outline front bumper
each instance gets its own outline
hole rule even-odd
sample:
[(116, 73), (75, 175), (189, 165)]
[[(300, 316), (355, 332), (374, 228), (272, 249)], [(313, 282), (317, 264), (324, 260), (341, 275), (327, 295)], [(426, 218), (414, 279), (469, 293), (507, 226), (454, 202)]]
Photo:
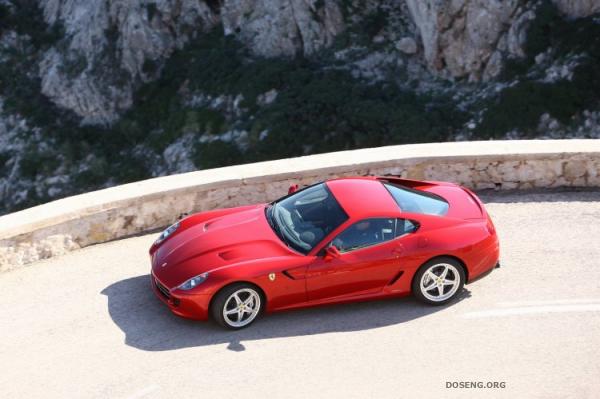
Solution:
[(173, 313), (184, 318), (196, 320), (208, 320), (208, 310), (210, 303), (210, 295), (206, 294), (201, 294), (185, 293), (170, 290), (165, 286), (151, 272), (151, 282), (152, 288), (155, 294), (162, 302), (166, 304)]

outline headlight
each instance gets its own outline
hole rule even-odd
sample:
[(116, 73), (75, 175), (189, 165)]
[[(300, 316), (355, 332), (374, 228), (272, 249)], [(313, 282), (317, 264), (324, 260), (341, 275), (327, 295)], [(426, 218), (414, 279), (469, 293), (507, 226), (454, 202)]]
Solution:
[(179, 226), (179, 222), (176, 223), (170, 226), (162, 232), (155, 242), (155, 244), (158, 244), (162, 242), (175, 232), (178, 228)]
[(205, 281), (208, 276), (208, 273), (203, 273), (188, 280), (176, 288), (183, 290), (190, 290), (194, 288)]

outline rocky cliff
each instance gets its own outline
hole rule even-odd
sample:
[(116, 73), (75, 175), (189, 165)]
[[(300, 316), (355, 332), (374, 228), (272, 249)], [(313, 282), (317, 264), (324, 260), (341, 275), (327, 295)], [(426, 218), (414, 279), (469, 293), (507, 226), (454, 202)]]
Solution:
[(45, 53), (40, 63), (40, 73), (42, 80), (42, 92), (60, 106), (72, 110), (80, 116), (83, 123), (111, 123), (117, 118), (119, 113), (131, 107), (133, 91), (137, 82), (143, 82), (155, 77), (148, 65), (163, 62), (176, 48), (180, 48), (193, 37), (212, 28), (218, 21), (217, 11), (204, 1), (184, 0), (170, 0), (147, 2), (143, 0), (125, 1), (118, 0), (102, 1), (76, 0), (41, 0), (40, 4), (46, 21), (50, 26), (60, 24), (64, 29), (64, 37)]
[(40, 0), (46, 22), (50, 25), (59, 24), (64, 27), (65, 36), (47, 51), (40, 63), (40, 74), (42, 78), (42, 92), (60, 106), (72, 110), (80, 116), (83, 123), (112, 123), (121, 112), (131, 107), (133, 93), (138, 83), (155, 78), (156, 67), (161, 65), (175, 49), (180, 49), (191, 40), (222, 22), (223, 35), (235, 35), (258, 55), (271, 57), (282, 56), (310, 55), (322, 47), (329, 46), (344, 26), (342, 14), (335, 0), (293, 0), (289, 1), (269, 0), (123, 0), (92, 1), (88, 0)]
[[(345, 2), (333, 0), (127, 0), (92, 1), (88, 0), (40, 0), (46, 22), (50, 25), (59, 24), (64, 27), (65, 36), (45, 53), (40, 63), (40, 75), (42, 79), (42, 92), (60, 106), (72, 110), (80, 116), (83, 123), (112, 123), (121, 112), (131, 107), (133, 93), (139, 83), (155, 78), (156, 66), (160, 66), (175, 49), (183, 47), (189, 40), (221, 23), (224, 35), (234, 35), (257, 55), (268, 57), (310, 55), (324, 47), (330, 46), (346, 25), (342, 12)], [(467, 77), (473, 81), (493, 78), (499, 74), (504, 57), (522, 56), (528, 21), (534, 19), (536, 2), (521, 0), (405, 0), (414, 30), (408, 33), (422, 45), (424, 60), (431, 72), (447, 78)], [(600, 0), (554, 0), (560, 10), (570, 17), (588, 16), (600, 10)], [(361, 11), (384, 5), (386, 1), (354, 1), (352, 11), (358, 13), (352, 17), (361, 18)]]
[[(6, 209), (31, 204), (83, 190), (150, 176), (244, 161), (387, 143), (485, 137), (515, 137), (543, 135), (597, 135), (598, 96), (593, 92), (599, 76), (593, 66), (599, 56), (598, 19), (600, 0), (83, 0), (0, 0), (0, 194)], [(518, 105), (523, 112), (510, 120), (497, 116)]]

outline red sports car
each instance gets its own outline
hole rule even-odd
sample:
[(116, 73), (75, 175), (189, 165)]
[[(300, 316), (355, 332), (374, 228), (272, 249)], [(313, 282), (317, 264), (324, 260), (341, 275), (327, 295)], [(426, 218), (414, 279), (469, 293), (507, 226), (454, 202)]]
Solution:
[(166, 229), (150, 248), (152, 285), (156, 294), (176, 315), (204, 321), (210, 317), (226, 328), (239, 329), (250, 325), (261, 313), (327, 304), (407, 295), (411, 293), (423, 302), (434, 305), (445, 304), (457, 296), (465, 285), (499, 265), (499, 245), (494, 226), (481, 201), (470, 190), (451, 183), (410, 180), (387, 176), (333, 179), (295, 191), (293, 186), (288, 195), (272, 203), (203, 212), (185, 218)]

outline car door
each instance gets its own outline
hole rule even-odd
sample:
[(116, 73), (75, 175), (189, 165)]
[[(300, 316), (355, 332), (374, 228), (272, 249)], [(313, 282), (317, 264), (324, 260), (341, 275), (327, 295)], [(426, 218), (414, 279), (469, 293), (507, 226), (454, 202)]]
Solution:
[(338, 247), (339, 256), (333, 258), (325, 256), (317, 256), (308, 267), (307, 274), (307, 289), (309, 301), (322, 301), (330, 299), (337, 299), (348, 296), (356, 296), (377, 293), (401, 271), (401, 265), (399, 259), (403, 254), (404, 248), (399, 237), (416, 230), (416, 225), (402, 219), (392, 218), (370, 218), (355, 223), (344, 230), (328, 244)]

